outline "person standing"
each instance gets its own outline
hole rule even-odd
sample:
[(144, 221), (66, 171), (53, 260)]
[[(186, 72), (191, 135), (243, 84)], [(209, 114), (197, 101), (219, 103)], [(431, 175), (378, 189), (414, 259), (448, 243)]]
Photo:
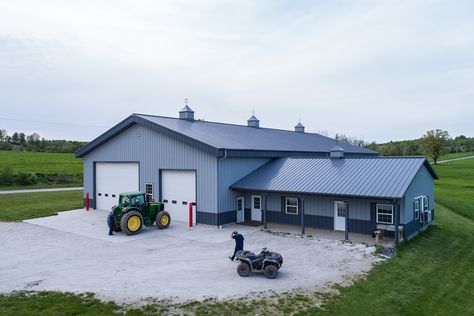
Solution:
[(232, 237), (235, 241), (235, 247), (234, 252), (232, 256), (229, 256), (229, 258), (232, 262), (234, 260), (237, 252), (241, 250), (243, 250), (244, 244), (244, 237), (236, 231), (234, 231), (231, 235), (231, 239)]
[(109, 235), (113, 235), (114, 226), (115, 220), (115, 215), (113, 211), (111, 211), (108, 215), (107, 222), (109, 229)]

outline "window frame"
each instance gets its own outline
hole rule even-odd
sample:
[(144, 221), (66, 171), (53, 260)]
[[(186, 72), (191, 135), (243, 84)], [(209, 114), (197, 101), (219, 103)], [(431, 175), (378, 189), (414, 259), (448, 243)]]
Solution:
[[(154, 190), (154, 186), (153, 183), (149, 182), (146, 182), (145, 185), (145, 194), (151, 196), (149, 197), (153, 197)], [(147, 186), (151, 186), (151, 193), (148, 193), (147, 188)]]
[(423, 203), (423, 211), (426, 212), (424, 211), (429, 211), (429, 198), (428, 196), (424, 196), (422, 197)]
[[(420, 218), (421, 203), (421, 199), (420, 198), (416, 198), (414, 201), (414, 220), (419, 220)], [(417, 203), (418, 205), (418, 206), (416, 205)]]
[[(299, 199), (295, 197), (285, 197), (285, 213), (289, 215), (298, 215), (299, 213)], [(296, 200), (296, 205), (289, 205), (289, 200)], [(296, 212), (288, 212), (288, 207), (292, 208), (296, 208)]]
[[(376, 206), (376, 222), (380, 224), (382, 224), (393, 225), (394, 221), (394, 208), (393, 204), (377, 203)], [(391, 209), (391, 214), (387, 213), (379, 213), (379, 206), (389, 206)], [(379, 221), (379, 215), (386, 215), (386, 216), (390, 215), (391, 217), (391, 222)]]

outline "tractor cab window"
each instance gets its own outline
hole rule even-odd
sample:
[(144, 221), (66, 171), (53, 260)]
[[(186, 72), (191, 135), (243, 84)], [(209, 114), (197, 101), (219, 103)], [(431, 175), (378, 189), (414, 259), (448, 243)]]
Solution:
[(141, 206), (145, 204), (145, 202), (144, 195), (138, 195), (140, 196), (136, 196), (132, 198), (132, 206)]
[(119, 204), (120, 204), (125, 206), (130, 205), (130, 201), (128, 197), (126, 196), (120, 196)]

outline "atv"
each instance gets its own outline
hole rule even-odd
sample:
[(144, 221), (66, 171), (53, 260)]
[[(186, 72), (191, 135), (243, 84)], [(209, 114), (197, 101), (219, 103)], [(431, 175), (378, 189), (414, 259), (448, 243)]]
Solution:
[(237, 268), (237, 273), (242, 277), (248, 277), (251, 272), (263, 272), (265, 277), (270, 279), (274, 279), (277, 277), (278, 271), (282, 265), (283, 261), (282, 256), (278, 253), (269, 251), (264, 247), (261, 252), (257, 255), (250, 251), (244, 250), (238, 251), (236, 255), (236, 260), (241, 261)]
[[(154, 202), (150, 201), (150, 196), (144, 192), (132, 192), (128, 193), (121, 193), (119, 197), (118, 204), (112, 207), (112, 211), (115, 217), (113, 231), (123, 231), (128, 235), (133, 235), (139, 233), (143, 226), (152, 226), (155, 222), (158, 229), (168, 229), (171, 219), (169, 213), (164, 210), (164, 204), (160, 202)], [(109, 217), (107, 222), (111, 222)]]

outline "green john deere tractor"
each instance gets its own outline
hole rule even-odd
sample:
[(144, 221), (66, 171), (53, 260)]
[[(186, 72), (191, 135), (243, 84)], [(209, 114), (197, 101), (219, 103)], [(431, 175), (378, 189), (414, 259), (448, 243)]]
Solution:
[[(121, 193), (119, 197), (118, 204), (112, 207), (112, 210), (115, 216), (114, 225), (114, 231), (123, 231), (128, 235), (133, 235), (139, 233), (144, 225), (148, 227), (156, 223), (157, 228), (162, 229), (167, 229), (171, 221), (170, 214), (164, 210), (164, 204), (159, 202), (150, 202), (149, 196), (144, 192), (131, 192), (129, 193)], [(107, 222), (110, 222), (110, 214)]]

